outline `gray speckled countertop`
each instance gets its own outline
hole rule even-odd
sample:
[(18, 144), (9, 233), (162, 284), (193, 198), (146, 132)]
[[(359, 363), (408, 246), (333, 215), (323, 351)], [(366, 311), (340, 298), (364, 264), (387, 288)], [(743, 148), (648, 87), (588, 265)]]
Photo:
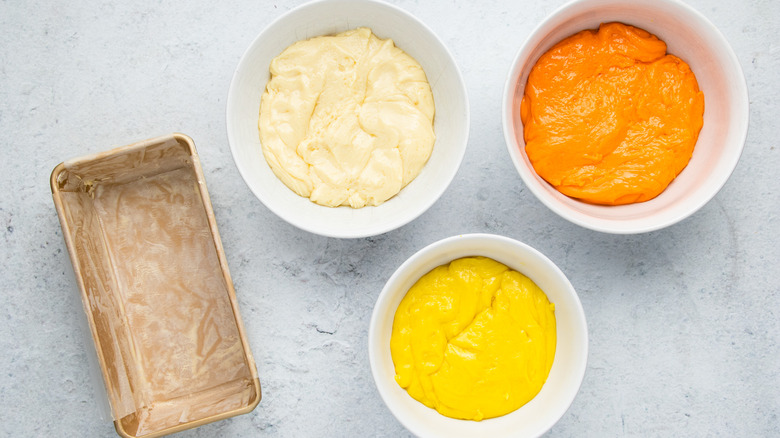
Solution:
[(48, 185), (50, 170), (63, 160), (175, 131), (191, 135), (198, 148), (264, 392), (261, 404), (253, 413), (181, 433), (181, 437), (318, 436), (403, 436), (407, 433), (380, 400), (369, 371), (366, 340), (371, 309), (385, 281), (406, 258), (429, 243), (456, 234), (487, 231), (521, 240), (545, 253), (567, 274), (582, 299), (590, 331), (589, 361), (583, 385), (574, 403), (548, 436), (767, 436), (780, 434), (780, 239), (779, 119), (780, 3), (773, 0), (686, 0), (725, 33), (743, 67), (751, 97), (750, 130), (741, 162), (721, 192), (700, 211), (677, 225), (649, 234), (623, 236), (598, 233), (570, 224), (547, 209), (525, 188), (508, 158), (501, 128), (500, 101), (509, 66), (526, 35), (563, 1), (508, 2), (394, 1), (429, 25), (451, 49), (467, 82), (472, 118), (469, 146), (459, 172), (444, 196), (420, 218), (397, 230), (373, 238), (345, 240), (320, 237), (294, 228), (276, 217), (249, 192), (232, 162), (225, 131), (225, 103), (230, 79), (242, 52), (266, 24), (301, 2), (236, 1), (223, 3), (143, 0), (135, 2), (83, 2), (1, 1), (0, 6), (0, 288), (0, 436), (115, 436), (111, 422), (100, 418), (101, 388), (91, 379), (89, 345), (80, 299)]

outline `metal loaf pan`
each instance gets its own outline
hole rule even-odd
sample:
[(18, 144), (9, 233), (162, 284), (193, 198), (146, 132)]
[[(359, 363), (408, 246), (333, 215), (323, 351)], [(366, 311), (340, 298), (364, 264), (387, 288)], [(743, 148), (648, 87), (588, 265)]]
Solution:
[(118, 434), (124, 437), (157, 437), (254, 410), (261, 398), (260, 383), (241, 320), (235, 294), (193, 139), (179, 133), (60, 163), (51, 174), (51, 190), (77, 280)]

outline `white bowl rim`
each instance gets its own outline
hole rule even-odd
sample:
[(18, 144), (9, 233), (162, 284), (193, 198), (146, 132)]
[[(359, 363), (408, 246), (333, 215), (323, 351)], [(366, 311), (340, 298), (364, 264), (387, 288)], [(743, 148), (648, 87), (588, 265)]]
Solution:
[(601, 218), (594, 218), (579, 212), (573, 212), (552, 201), (537, 184), (530, 170), (519, 159), (520, 152), (515, 151), (517, 145), (514, 132), (511, 107), (513, 95), (525, 65), (520, 65), (520, 61), (532, 42), (539, 37), (540, 32), (569, 10), (584, 4), (592, 4), (596, 6), (626, 3), (620, 0), (571, 0), (556, 9), (534, 28), (521, 45), (513, 60), (505, 81), (502, 103), (502, 118), (505, 141), (509, 155), (523, 182), (539, 201), (561, 217), (577, 225), (596, 231), (614, 234), (637, 234), (655, 231), (675, 224), (691, 216), (714, 198), (726, 183), (735, 169), (744, 150), (749, 128), (749, 97), (747, 84), (742, 67), (733, 49), (723, 34), (709, 19), (697, 10), (680, 0), (651, 0), (643, 3), (652, 3), (679, 8), (697, 18), (701, 24), (707, 27), (714, 37), (718, 39), (719, 45), (725, 49), (724, 55), (728, 58), (729, 63), (734, 66), (739, 78), (733, 85), (741, 98), (737, 111), (744, 115), (743, 122), (739, 128), (740, 147), (732, 152), (733, 158), (722, 176), (703, 197), (697, 198), (699, 202), (691, 202), (683, 212), (664, 221), (650, 222), (643, 218), (624, 220), (616, 220)]
[[(390, 395), (386, 393), (385, 388), (377, 383), (385, 377), (380, 375), (377, 363), (380, 347), (374, 340), (378, 336), (380, 314), (388, 307), (392, 292), (391, 288), (404, 273), (425, 259), (429, 253), (462, 242), (470, 242), (491, 241), (502, 242), (522, 251), (526, 251), (542, 262), (564, 282), (566, 291), (570, 297), (576, 316), (575, 324), (583, 338), (583, 348), (579, 359), (580, 365), (574, 377), (578, 383), (575, 387), (570, 388), (569, 396), (559, 407), (559, 412), (548, 423), (540, 425), (537, 436), (541, 436), (552, 428), (569, 409), (581, 387), (587, 367), (587, 360), (589, 353), (589, 336), (585, 314), (581, 301), (569, 279), (555, 263), (538, 250), (523, 242), (504, 236), (487, 233), (474, 233), (451, 236), (432, 243), (419, 250), (400, 265), (387, 281), (379, 295), (373, 309), (369, 325), (368, 336), (368, 353), (370, 366), (375, 385), (384, 403), (398, 421), (412, 433), (419, 436), (424, 435), (402, 415), (399, 409), (391, 401)], [(455, 420), (459, 421), (470, 422), (467, 420)]]
[[(452, 182), (457, 174), (467, 149), (470, 127), (470, 117), (468, 91), (461, 71), (451, 51), (430, 27), (411, 13), (397, 6), (381, 0), (312, 0), (295, 7), (272, 20), (252, 41), (244, 51), (233, 73), (226, 102), (226, 131), (233, 161), (245, 184), (260, 202), (278, 217), (298, 228), (308, 232), (326, 237), (354, 239), (380, 235), (401, 227), (417, 219), (439, 200)], [(238, 155), (236, 140), (230, 126), (233, 115), (231, 110), (235, 93), (237, 92), (237, 77), (252, 50), (265, 36), (267, 32), (284, 20), (304, 9), (322, 4), (349, 4), (358, 2), (364, 4), (371, 4), (391, 10), (413, 22), (430, 35), (454, 67), (453, 71), (463, 100), (464, 111), (462, 115), (464, 119), (462, 146), (455, 151), (457, 165), (450, 173), (447, 183), (436, 190), (418, 210), (394, 222), (389, 222), (381, 226), (375, 226), (360, 232), (342, 229), (320, 229), (295, 215), (287, 214), (279, 207), (269, 200), (263, 192), (249, 184), (248, 176), (249, 170), (242, 165)], [(367, 206), (363, 209), (370, 209), (378, 207)], [(334, 208), (350, 208), (342, 206)]]

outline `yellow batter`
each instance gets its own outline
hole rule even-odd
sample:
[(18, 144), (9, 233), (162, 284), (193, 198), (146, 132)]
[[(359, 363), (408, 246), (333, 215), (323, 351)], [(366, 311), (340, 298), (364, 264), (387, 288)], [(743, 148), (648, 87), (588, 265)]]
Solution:
[(415, 399), (448, 417), (478, 421), (507, 414), (526, 404), (540, 391), (547, 378), (554, 358), (556, 343), (556, 324), (553, 305), (539, 287), (528, 278), (500, 263), (486, 257), (467, 257), (435, 268), (411, 287), (395, 313), (390, 348), (396, 371), (395, 381)]
[(356, 208), (379, 205), (396, 194), (419, 174), (431, 154), (435, 139), (433, 128), (434, 108), (433, 96), (425, 74), (420, 65), (391, 41), (379, 39), (367, 28), (359, 28), (335, 35), (318, 37), (295, 43), (273, 60), (270, 67), (271, 79), (262, 98), (259, 117), (259, 131), (264, 156), (276, 176), (295, 192), (319, 204), (332, 207), (346, 205)]

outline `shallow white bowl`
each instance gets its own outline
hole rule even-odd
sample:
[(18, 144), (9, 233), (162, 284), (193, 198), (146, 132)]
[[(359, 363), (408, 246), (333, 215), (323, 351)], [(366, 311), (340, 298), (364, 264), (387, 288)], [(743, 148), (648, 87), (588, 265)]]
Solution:
[[(574, 223), (598, 231), (621, 234), (648, 232), (671, 225), (693, 214), (717, 194), (732, 173), (743, 150), (748, 128), (748, 94), (744, 76), (738, 60), (725, 38), (703, 15), (680, 1), (672, 0), (578, 0), (564, 5), (544, 20), (531, 34), (519, 50), (506, 80), (503, 104), (503, 126), (509, 153), (524, 183), (538, 199), (557, 214)], [(661, 195), (647, 202), (618, 206), (601, 206), (588, 204), (563, 195), (536, 174), (526, 154), (519, 106), (529, 73), (540, 56), (561, 40), (584, 29), (595, 29), (601, 23), (617, 21), (643, 28), (666, 42), (669, 52), (686, 61), (694, 72), (705, 99), (704, 123), (689, 164)]]
[[(392, 413), (411, 432), (422, 437), (536, 437), (548, 431), (566, 412), (578, 392), (585, 372), (588, 350), (588, 335), (584, 313), (579, 299), (573, 287), (558, 267), (541, 253), (525, 244), (505, 237), (487, 234), (471, 234), (451, 237), (432, 244), (416, 253), (400, 266), (383, 288), (374, 307), (368, 334), (369, 359), (374, 380), (381, 396)], [(390, 351), (390, 341), (394, 315), (398, 306), (408, 290), (420, 277), (436, 267), (465, 256), (487, 256), (531, 278), (555, 305), (557, 332), (556, 352), (548, 379), (537, 396), (519, 409), (504, 416), (478, 422), (448, 418), (416, 401), (394, 381), (395, 372)]]
[[(465, 152), (468, 137), (469, 117), (466, 89), (461, 75), (449, 51), (430, 29), (410, 14), (394, 6), (374, 0), (323, 0), (305, 4), (281, 16), (258, 35), (240, 60), (229, 88), (226, 116), (228, 139), (237, 168), (250, 189), (264, 205), (284, 220), (304, 230), (329, 237), (354, 238), (377, 235), (407, 224), (425, 211), (442, 195), (457, 172)], [(317, 36), (336, 33), (362, 26), (369, 27), (379, 38), (390, 38), (423, 67), (433, 92), (435, 104), (434, 130), (437, 137), (431, 157), (421, 173), (397, 195), (379, 206), (354, 209), (347, 207), (332, 208), (321, 206), (295, 194), (275, 176), (263, 157), (257, 126), (261, 96), (270, 77), (269, 68), (271, 60), (294, 42)]]

